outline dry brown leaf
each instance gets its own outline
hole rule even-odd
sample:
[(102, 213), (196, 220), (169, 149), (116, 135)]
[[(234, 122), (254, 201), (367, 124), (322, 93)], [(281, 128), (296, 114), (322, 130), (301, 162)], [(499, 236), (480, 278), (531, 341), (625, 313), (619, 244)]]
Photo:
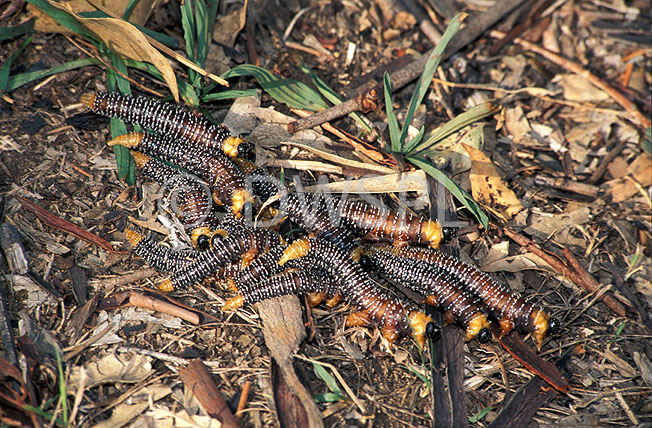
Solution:
[(652, 155), (648, 153), (641, 153), (629, 166), (627, 176), (606, 182), (603, 186), (611, 196), (612, 202), (617, 203), (621, 202), (639, 192), (639, 188), (628, 177), (632, 178), (644, 188), (652, 185)]
[(514, 192), (506, 186), (493, 163), (483, 152), (470, 146), (463, 144), (472, 162), (470, 177), (473, 198), (477, 201), (486, 205), (505, 221), (509, 220), (514, 215), (524, 208), (520, 201), (516, 196)]
[(103, 41), (109, 49), (127, 58), (152, 64), (158, 69), (169, 88), (175, 100), (179, 102), (179, 92), (174, 72), (167, 59), (156, 49), (151, 45), (143, 33), (130, 23), (119, 19), (109, 18), (84, 18), (75, 13), (67, 4), (63, 5), (55, 2), (49, 1), (52, 6), (70, 14), (85, 27)]
[[(83, 367), (88, 377), (85, 384), (89, 388), (106, 383), (112, 384), (119, 383), (137, 383), (142, 381), (152, 374), (152, 358), (147, 356), (140, 355), (118, 354), (109, 354), (96, 361), (90, 362)], [(74, 367), (67, 383), (68, 387), (72, 389), (69, 393), (73, 393), (78, 384), (78, 380), (81, 375), (82, 366)]]
[(505, 125), (514, 142), (518, 143), (522, 140), (528, 140), (530, 136), (531, 128), (522, 108), (519, 105), (518, 107), (505, 110)]
[(556, 76), (553, 81), (559, 83), (563, 89), (563, 95), (566, 100), (580, 102), (599, 101), (603, 101), (610, 98), (607, 94), (592, 84), (585, 77), (575, 74), (565, 74)]
[(417, 192), (420, 194), (427, 194), (428, 188), (426, 175), (423, 170), (419, 170), (400, 174), (396, 173), (373, 177), (362, 178), (355, 180), (348, 180), (337, 182), (332, 182), (311, 186), (306, 186), (303, 190), (309, 192), (342, 193), (358, 194), (375, 193), (390, 193)]

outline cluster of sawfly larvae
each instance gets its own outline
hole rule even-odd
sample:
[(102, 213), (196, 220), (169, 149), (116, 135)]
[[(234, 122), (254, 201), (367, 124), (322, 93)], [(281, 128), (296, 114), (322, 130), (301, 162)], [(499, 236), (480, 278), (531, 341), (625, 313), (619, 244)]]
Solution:
[[(209, 280), (221, 279), (235, 295), (226, 302), (223, 310), (232, 310), (277, 296), (292, 294), (307, 294), (310, 304), (332, 307), (344, 299), (353, 309), (346, 321), (347, 326), (358, 325), (379, 328), (381, 333), (390, 343), (402, 337), (411, 337), (422, 347), (427, 337), (437, 337), (439, 328), (419, 305), (379, 285), (381, 281), (400, 284), (423, 297), (422, 303), (443, 311), (447, 322), (459, 325), (466, 332), (466, 340), (490, 341), (493, 336), (489, 323), (496, 322), (501, 336), (514, 329), (532, 334), (540, 348), (543, 338), (559, 330), (559, 323), (544, 311), (476, 269), (436, 250), (452, 233), (435, 221), (404, 213), (400, 214), (359, 201), (344, 200), (314, 193), (280, 193), (279, 187), (266, 170), (255, 165), (255, 150), (251, 144), (221, 125), (215, 125), (189, 110), (147, 98), (126, 96), (115, 93), (96, 92), (82, 95), (82, 103), (94, 112), (141, 126), (146, 131), (129, 133), (108, 142), (129, 148), (141, 175), (176, 192), (179, 218), (189, 236), (193, 250), (173, 250), (134, 230), (126, 229), (126, 235), (138, 255), (158, 270), (169, 275), (158, 285), (161, 291), (170, 292)], [(262, 215), (276, 211), (306, 232), (289, 244), (276, 229), (250, 226), (241, 219), (247, 209)], [(262, 205), (274, 195), (275, 203)]]

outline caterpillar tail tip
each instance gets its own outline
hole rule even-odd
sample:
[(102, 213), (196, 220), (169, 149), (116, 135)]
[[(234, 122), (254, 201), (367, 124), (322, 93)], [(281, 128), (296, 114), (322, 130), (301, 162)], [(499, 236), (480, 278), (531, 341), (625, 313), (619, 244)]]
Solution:
[(80, 98), (80, 102), (87, 108), (91, 109), (94, 107), (95, 101), (97, 97), (97, 93), (95, 92), (88, 92), (83, 94), (82, 94)]
[(133, 248), (136, 248), (140, 242), (144, 239), (143, 235), (129, 228), (125, 228), (125, 233), (126, 237), (130, 244)]
[(222, 309), (225, 311), (234, 311), (238, 309), (244, 305), (244, 298), (242, 295), (238, 295), (226, 301)]
[(107, 142), (107, 145), (110, 146), (120, 145), (124, 147), (130, 148), (134, 148), (139, 146), (143, 139), (144, 135), (142, 132), (131, 132), (133, 133), (128, 133), (117, 137)]
[(158, 290), (164, 293), (169, 293), (173, 291), (175, 287), (174, 286), (170, 278), (168, 278), (164, 280), (158, 285)]
[(430, 329), (429, 324), (433, 323), (432, 318), (420, 311), (412, 311), (408, 316), (409, 323), (411, 328), (413, 338), (419, 347), (419, 349), (423, 349), (426, 339), (428, 335), (428, 330)]

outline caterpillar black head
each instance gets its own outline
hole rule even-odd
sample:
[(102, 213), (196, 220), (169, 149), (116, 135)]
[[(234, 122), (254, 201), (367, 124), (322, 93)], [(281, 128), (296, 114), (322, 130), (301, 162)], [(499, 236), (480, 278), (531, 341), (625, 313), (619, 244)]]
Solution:
[[(254, 163), (256, 158), (255, 147), (253, 143), (246, 141), (242, 141), (237, 147), (237, 156), (240, 158), (245, 159)], [(241, 136), (238, 138), (242, 138)]]
[(438, 341), (441, 336), (441, 328), (433, 322), (429, 322), (426, 326), (426, 333), (427, 337), (428, 337), (434, 341)]
[(368, 255), (364, 254), (362, 254), (359, 259), (359, 263), (361, 268), (366, 272), (370, 272), (374, 268), (374, 264), (372, 260)]
[(211, 237), (203, 234), (197, 237), (197, 248), (200, 250), (208, 250), (211, 246)]
[(490, 329), (485, 327), (481, 329), (478, 333), (476, 337), (479, 343), (485, 344), (491, 342), (491, 341), (493, 337), (492, 333)]
[(451, 227), (442, 227), (442, 242), (448, 242), (452, 240), (456, 235), (456, 229)]
[(547, 335), (550, 336), (554, 336), (560, 334), (562, 329), (562, 325), (560, 321), (557, 319), (553, 317), (551, 317), (548, 321), (548, 326)]

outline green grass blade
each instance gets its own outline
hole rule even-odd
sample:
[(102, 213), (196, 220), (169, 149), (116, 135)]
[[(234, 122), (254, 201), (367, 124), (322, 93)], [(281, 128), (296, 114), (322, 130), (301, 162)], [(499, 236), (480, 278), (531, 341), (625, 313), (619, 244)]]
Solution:
[[(181, 18), (181, 22), (183, 30), (185, 45), (186, 55), (189, 60), (197, 64), (196, 34), (195, 17), (193, 11), (193, 4), (199, 2), (185, 1), (180, 5)], [(201, 81), (201, 77), (198, 73), (191, 69), (188, 69), (188, 76), (190, 84), (195, 87), (199, 87)]]
[(325, 382), (331, 392), (341, 395), (341, 391), (335, 379), (322, 365), (317, 363), (313, 361), (312, 363), (316, 374)]
[(68, 413), (68, 407), (66, 391), (65, 376), (63, 366), (62, 358), (57, 348), (56, 353), (58, 376), (58, 380), (59, 394), (61, 403), (62, 415), (63, 420), (67, 423), (69, 422)]
[(13, 39), (18, 37), (24, 34), (33, 33), (33, 22), (31, 19), (30, 21), (20, 25), (16, 26), (0, 28), (0, 41), (4, 40)]
[(318, 403), (328, 403), (340, 401), (346, 398), (344, 395), (335, 393), (325, 393), (321, 394), (318, 394), (314, 396), (315, 401)]
[(248, 64), (243, 64), (228, 71), (221, 76), (226, 79), (239, 76), (253, 76), (264, 90), (278, 102), (282, 102), (291, 107), (314, 111), (319, 111), (329, 107), (318, 93), (303, 83), (292, 79), (286, 79), (280, 78), (263, 68)]
[(489, 406), (487, 406), (477, 413), (468, 419), (469, 423), (474, 424), (476, 424), (482, 420), (489, 412), (493, 410), (493, 407)]
[(100, 61), (94, 58), (86, 58), (84, 59), (76, 60), (47, 69), (17, 74), (9, 77), (6, 91), (10, 92), (24, 85), (51, 75), (79, 68), (91, 65), (101, 65)]
[(11, 54), (7, 60), (0, 69), (0, 94), (3, 94), (8, 89), (9, 83), (9, 73), (11, 66), (14, 61), (31, 42), (32, 40), (32, 36), (29, 36), (17, 50)]
[[(315, 86), (323, 97), (334, 105), (338, 105), (342, 102), (340, 98), (335, 91), (334, 91), (318, 76), (309, 68), (305, 66), (302, 66), (298, 68), (308, 75)], [(371, 131), (372, 129), (370, 125), (365, 122), (359, 114), (355, 112), (352, 112), (348, 115), (357, 122), (367, 131)]]
[(448, 121), (438, 128), (426, 134), (423, 141), (414, 148), (412, 140), (406, 147), (406, 151), (414, 154), (430, 148), (449, 136), (469, 125), (495, 113), (501, 108), (493, 103), (488, 102), (476, 106)]
[(444, 34), (428, 60), (417, 83), (417, 88), (413, 95), (407, 111), (404, 125), (400, 136), (401, 150), (406, 141), (408, 128), (412, 121), (418, 107), (421, 103), (427, 92), (435, 72), (440, 63), (443, 52), (450, 41), (457, 33), (460, 27), (462, 19), (462, 15), (458, 13), (450, 22)]
[(643, 136), (641, 139), (641, 147), (648, 153), (652, 153), (652, 127), (648, 127), (645, 131)]
[(141, 0), (129, 0), (129, 1), (122, 16), (122, 20), (129, 21), (131, 14), (139, 2)]
[(430, 162), (423, 158), (414, 156), (408, 156), (407, 160), (416, 166), (424, 170), (425, 172), (444, 185), (453, 195), (459, 201), (472, 213), (483, 227), (488, 230), (489, 224), (488, 217), (483, 211), (479, 205), (467, 192), (462, 189), (444, 173), (432, 165)]
[(58, 23), (73, 32), (87, 37), (91, 39), (95, 40), (95, 36), (90, 32), (71, 15), (50, 5), (46, 0), (27, 0), (27, 2), (33, 4), (45, 13), (51, 17)]
[(386, 71), (383, 78), (384, 82), (384, 92), (386, 112), (392, 150), (394, 152), (399, 152), (401, 148), (400, 139), (400, 131), (396, 115), (394, 111), (391, 96), (391, 84), (389, 75)]
[(216, 93), (205, 95), (201, 98), (202, 102), (206, 102), (216, 100), (220, 100), (236, 98), (250, 96), (254, 96), (258, 95), (258, 91), (254, 89), (248, 89), (246, 90), (228, 90)]
[[(128, 185), (135, 185), (135, 166), (129, 151), (126, 147), (115, 145), (113, 147), (117, 165), (118, 175), (121, 180), (124, 179)], [(131, 95), (130, 85), (128, 81), (111, 69), (107, 69), (107, 81), (110, 92), (114, 92), (118, 91), (126, 95)], [(127, 131), (124, 121), (111, 117), (110, 124), (112, 138), (125, 134)], [(125, 62), (114, 52), (109, 51), (107, 56), (110, 58), (115, 69), (127, 75), (127, 67)]]

